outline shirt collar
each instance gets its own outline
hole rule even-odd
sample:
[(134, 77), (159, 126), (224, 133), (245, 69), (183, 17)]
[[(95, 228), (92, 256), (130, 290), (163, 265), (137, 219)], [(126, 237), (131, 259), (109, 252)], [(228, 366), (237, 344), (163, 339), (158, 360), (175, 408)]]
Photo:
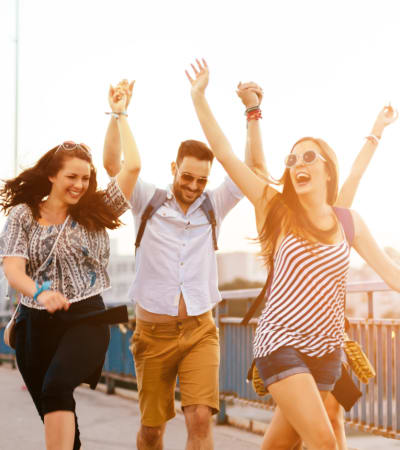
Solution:
[[(199, 198), (196, 199), (190, 206), (186, 214), (189, 214), (195, 210), (201, 205), (205, 198), (205, 191), (203, 191)], [(178, 206), (179, 206), (177, 202), (174, 194), (172, 188), (172, 184), (168, 184), (170, 185), (167, 185), (167, 199), (170, 200), (174, 200), (177, 205)]]

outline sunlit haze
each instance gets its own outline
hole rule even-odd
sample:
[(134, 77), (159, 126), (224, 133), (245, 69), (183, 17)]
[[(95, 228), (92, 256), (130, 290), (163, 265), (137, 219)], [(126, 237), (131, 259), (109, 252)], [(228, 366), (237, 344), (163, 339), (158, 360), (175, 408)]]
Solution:
[[(107, 99), (108, 86), (122, 78), (135, 79), (136, 83), (129, 111), (129, 120), (142, 157), (142, 178), (162, 187), (171, 182), (170, 164), (182, 139), (205, 139), (195, 115), (184, 71), (196, 57), (206, 57), (211, 73), (207, 95), (214, 112), (237, 155), (243, 155), (246, 131), (244, 108), (234, 90), (239, 81), (255, 81), (262, 85), (264, 92), (262, 129), (267, 162), (273, 176), (279, 177), (283, 170), (283, 159), (296, 139), (309, 135), (322, 137), (333, 147), (339, 158), (342, 182), (382, 106), (390, 100), (395, 107), (400, 107), (400, 14), (398, 1), (235, 1), (134, 1), (20, 0), (19, 144), (19, 166), (25, 167), (31, 164), (44, 152), (64, 140), (85, 141), (93, 150), (101, 186), (108, 182), (102, 164), (103, 141), (109, 118), (103, 113), (109, 110)], [(400, 250), (399, 216), (400, 119), (387, 129), (357, 194), (354, 207), (364, 218), (381, 246), (391, 246)], [(3, 179), (13, 176), (15, 81), (15, 0), (1, 0), (0, 5), (0, 35), (2, 104), (0, 110), (2, 149), (0, 175)], [(223, 251), (257, 249), (246, 238), (255, 236), (254, 213), (248, 200), (241, 202), (228, 216), (221, 230), (219, 245)], [(133, 253), (133, 231), (131, 214), (122, 217), (127, 226), (110, 234), (117, 239), (120, 253)], [(224, 176), (224, 171), (216, 161), (212, 170), (211, 187), (217, 186)]]

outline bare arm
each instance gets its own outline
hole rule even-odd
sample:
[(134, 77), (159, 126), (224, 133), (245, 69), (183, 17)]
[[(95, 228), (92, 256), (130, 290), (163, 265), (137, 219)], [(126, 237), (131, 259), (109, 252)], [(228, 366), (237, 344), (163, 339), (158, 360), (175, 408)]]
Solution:
[[(247, 133), (245, 153), (245, 162), (255, 173), (267, 179), (268, 173), (263, 148), (261, 132), (259, 120), (251, 120), (247, 122)], [(263, 93), (261, 88), (255, 83), (249, 82), (247, 83), (239, 83), (237, 93), (246, 108), (259, 107), (262, 101)]]
[[(11, 287), (21, 293), (25, 296), (33, 298), (33, 297), (37, 290), (36, 288), (36, 284), (26, 273), (26, 260), (21, 257), (8, 256), (3, 258), (4, 272)], [(63, 309), (67, 310), (70, 305), (68, 301), (60, 292), (49, 290), (41, 292), (37, 297), (38, 303), (45, 307), (50, 313), (54, 313), (56, 310)]]
[[(107, 132), (105, 142), (103, 157), (104, 166), (111, 177), (116, 175), (119, 185), (126, 198), (130, 198), (134, 188), (141, 169), (141, 163), (138, 149), (127, 119), (123, 114), (126, 110), (130, 100), (134, 83), (129, 84), (125, 79), (116, 88), (110, 87), (109, 96), (109, 101), (112, 112), (117, 113), (118, 117), (112, 117)], [(124, 163), (121, 165), (121, 150), (124, 158)]]
[[(361, 179), (365, 172), (373, 156), (378, 145), (378, 142), (373, 138), (371, 139), (367, 139), (356, 158), (354, 162), (350, 173), (340, 190), (336, 204), (339, 206), (350, 208), (352, 204)], [(379, 139), (381, 137), (386, 126), (395, 121), (397, 117), (397, 112), (390, 106), (386, 106), (380, 111), (372, 129), (371, 134), (375, 136)]]
[(256, 206), (262, 196), (267, 183), (254, 174), (249, 167), (237, 158), (231, 148), (230, 144), (218, 124), (206, 100), (204, 92), (208, 83), (208, 69), (206, 64), (203, 60), (203, 66), (198, 60), (198, 69), (192, 66), (196, 75), (196, 79), (192, 79), (187, 71), (186, 73), (192, 85), (191, 94), (196, 113), (209, 144), (215, 156), (224, 167), (231, 178), (249, 200)]
[(104, 144), (103, 157), (103, 164), (108, 174), (112, 177), (116, 176), (120, 172), (121, 168), (121, 150), (120, 135), (118, 127), (117, 118), (111, 117), (107, 130)]
[(353, 246), (359, 254), (375, 271), (392, 289), (400, 292), (400, 266), (394, 263), (383, 251), (376, 242), (362, 218), (354, 210), (352, 212), (355, 230), (355, 237), (353, 242)]

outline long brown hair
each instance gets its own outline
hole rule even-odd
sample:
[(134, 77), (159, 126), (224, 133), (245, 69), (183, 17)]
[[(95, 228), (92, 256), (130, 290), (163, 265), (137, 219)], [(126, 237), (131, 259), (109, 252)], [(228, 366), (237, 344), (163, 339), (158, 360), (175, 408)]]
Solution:
[[(268, 269), (272, 268), (273, 262), (273, 256), (275, 251), (277, 240), (283, 230), (285, 234), (290, 232), (302, 239), (307, 240), (325, 241), (332, 237), (337, 230), (337, 223), (330, 230), (321, 230), (314, 225), (310, 220), (301, 204), (291, 181), (289, 169), (286, 169), (281, 179), (276, 182), (277, 185), (283, 185), (282, 193), (278, 193), (272, 197), (269, 203), (266, 217), (264, 223), (260, 232), (258, 240), (261, 245), (263, 258)], [(297, 141), (293, 146), (291, 152), (300, 143), (306, 141), (312, 141), (318, 146), (321, 154), (326, 160), (326, 167), (329, 177), (327, 184), (327, 203), (333, 206), (337, 198), (338, 190), (338, 180), (339, 176), (337, 159), (335, 154), (325, 141), (318, 138), (306, 137)], [(264, 196), (268, 189), (267, 185)]]
[(49, 177), (54, 176), (61, 170), (66, 160), (76, 157), (90, 163), (90, 175), (88, 189), (76, 205), (70, 205), (68, 212), (72, 218), (90, 231), (100, 230), (105, 228), (114, 229), (120, 226), (121, 222), (116, 214), (105, 201), (105, 192), (97, 189), (96, 169), (93, 165), (90, 153), (80, 146), (73, 149), (67, 149), (57, 146), (45, 153), (34, 166), (23, 171), (16, 177), (5, 181), (3, 186), (0, 190), (0, 205), (6, 216), (10, 208), (25, 202), (30, 208), (35, 219), (40, 219), (40, 211), (39, 206), (45, 197), (49, 195), (52, 187)]

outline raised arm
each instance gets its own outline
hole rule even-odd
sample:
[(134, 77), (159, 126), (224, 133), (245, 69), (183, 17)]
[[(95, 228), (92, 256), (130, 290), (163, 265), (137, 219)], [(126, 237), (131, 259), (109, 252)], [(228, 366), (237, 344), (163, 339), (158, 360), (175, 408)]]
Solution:
[[(112, 112), (112, 116), (106, 136), (103, 157), (105, 167), (110, 176), (116, 176), (119, 185), (126, 198), (130, 198), (140, 172), (141, 166), (140, 156), (137, 148), (136, 143), (128, 123), (126, 112), (133, 86), (132, 82), (128, 88), (114, 88), (111, 86), (109, 92), (109, 101)], [(123, 163), (120, 162), (121, 154), (121, 149), (124, 159)], [(119, 86), (126, 81), (124, 80)]]
[(391, 288), (399, 292), (400, 292), (400, 266), (393, 262), (378, 245), (372, 236), (367, 226), (357, 212), (353, 211), (352, 212), (354, 222), (355, 234), (353, 246), (358, 253)]
[(215, 156), (225, 169), (235, 183), (249, 200), (256, 206), (264, 193), (264, 189), (267, 183), (252, 172), (250, 168), (236, 157), (227, 139), (218, 124), (211, 110), (205, 97), (205, 90), (208, 84), (209, 77), (209, 73), (207, 65), (204, 59), (201, 64), (197, 59), (197, 67), (192, 65), (195, 77), (193, 79), (187, 70), (186, 74), (192, 86), (191, 94), (196, 113), (208, 142)]
[[(265, 160), (262, 141), (261, 131), (258, 119), (247, 120), (247, 131), (245, 155), (245, 162), (256, 174), (268, 180), (268, 176), (269, 176)], [(253, 82), (249, 82), (247, 83), (239, 83), (237, 90), (237, 94), (246, 108), (246, 112), (249, 109), (259, 108), (261, 104), (263, 96), (263, 92), (260, 86)]]
[(361, 179), (367, 168), (378, 145), (380, 139), (386, 126), (392, 123), (397, 119), (398, 113), (390, 105), (384, 107), (379, 113), (375, 122), (372, 128), (371, 134), (367, 137), (365, 143), (361, 149), (354, 162), (350, 173), (340, 190), (336, 204), (345, 207), (349, 208), (352, 204)]

